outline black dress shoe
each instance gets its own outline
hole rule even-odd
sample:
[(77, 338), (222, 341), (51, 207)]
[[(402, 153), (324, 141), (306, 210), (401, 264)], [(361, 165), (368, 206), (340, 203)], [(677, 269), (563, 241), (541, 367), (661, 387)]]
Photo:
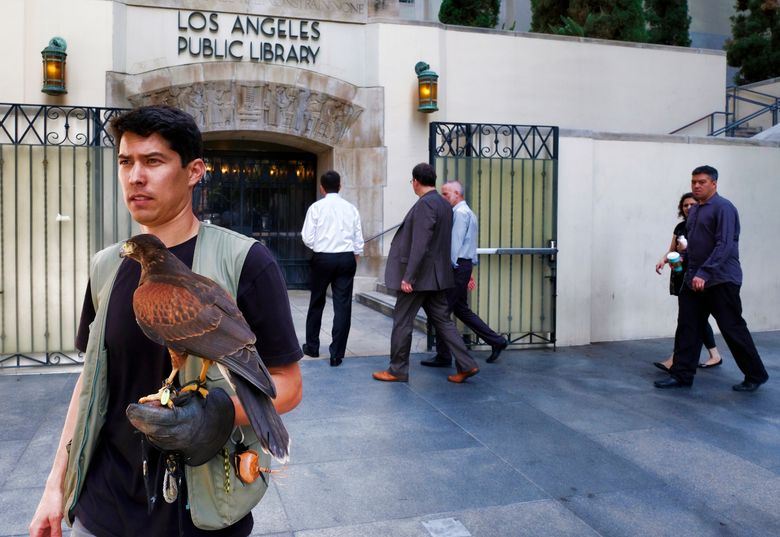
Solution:
[(743, 392), (754, 392), (760, 387), (763, 382), (760, 383), (752, 382), (746, 380), (741, 383), (732, 386), (734, 391)]
[(656, 388), (663, 389), (677, 388), (690, 387), (692, 384), (692, 382), (685, 383), (680, 381), (674, 377), (669, 377), (669, 378), (653, 382)]
[(302, 345), (302, 350), (305, 355), (316, 358), (317, 357), (319, 357), (319, 352), (314, 350), (306, 344)]
[(653, 365), (659, 369), (663, 371), (668, 373), (669, 372), (669, 368), (662, 362), (653, 362)]
[(499, 357), (502, 351), (507, 348), (508, 344), (508, 340), (504, 339), (503, 343), (492, 347), (492, 351), (490, 355), (485, 362), (489, 363), (494, 363)]
[(332, 367), (336, 367), (342, 364), (342, 358), (337, 358), (331, 357), (330, 360), (330, 366)]
[(441, 358), (438, 354), (431, 359), (427, 360), (421, 360), (420, 364), (424, 366), (433, 367), (452, 367), (452, 361)]

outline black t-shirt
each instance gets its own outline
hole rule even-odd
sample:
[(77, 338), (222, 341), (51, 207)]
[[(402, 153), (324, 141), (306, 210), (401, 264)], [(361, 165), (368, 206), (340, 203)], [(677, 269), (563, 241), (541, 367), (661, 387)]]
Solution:
[[(75, 512), (82, 524), (98, 537), (172, 535), (222, 537), (244, 537), (250, 534), (253, 526), (251, 513), (232, 526), (216, 531), (205, 531), (195, 528), (188, 511), (181, 516), (183, 528), (179, 533), (179, 510), (186, 502), (165, 503), (160, 492), (161, 482), (153, 483), (159, 499), (151, 515), (147, 511), (147, 498), (142, 474), (141, 439), (124, 414), (127, 405), (145, 395), (156, 393), (171, 370), (171, 360), (165, 348), (148, 339), (137, 324), (132, 307), (132, 297), (140, 277), (140, 264), (128, 258), (120, 265), (108, 304), (105, 339), (108, 356), (108, 374), (109, 396), (106, 422), (100, 433), (98, 441)], [(296, 362), (302, 355), (294, 328), (284, 278), (272, 255), (266, 247), (258, 243), (251, 247), (240, 276), (236, 302), (257, 338), (256, 347), (266, 366), (279, 366)], [(76, 343), (77, 349), (86, 350), (90, 324), (96, 315), (89, 287), (85, 297)], [(169, 249), (190, 268), (192, 264), (197, 237)], [(158, 452), (151, 446), (149, 476), (157, 475)]]
[[(682, 271), (680, 272), (671, 271), (670, 280), (670, 294), (675, 296), (679, 295), (681, 289), (684, 281), (684, 276), (688, 265), (687, 252), (681, 253), (682, 263)], [(686, 234), (686, 227), (687, 221), (685, 220), (679, 222), (674, 229), (673, 233), (676, 239)]]

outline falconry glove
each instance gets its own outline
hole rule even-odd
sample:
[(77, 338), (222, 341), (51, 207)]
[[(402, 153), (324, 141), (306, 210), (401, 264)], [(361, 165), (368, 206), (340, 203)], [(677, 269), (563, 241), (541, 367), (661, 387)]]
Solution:
[(211, 389), (205, 398), (196, 391), (186, 391), (173, 400), (174, 406), (170, 408), (153, 404), (129, 404), (126, 410), (126, 414), (132, 425), (147, 436), (149, 442), (162, 451), (180, 453), (186, 465), (197, 466), (205, 463), (218, 453), (228, 440), (234, 427), (235, 409), (230, 396), (221, 388)]

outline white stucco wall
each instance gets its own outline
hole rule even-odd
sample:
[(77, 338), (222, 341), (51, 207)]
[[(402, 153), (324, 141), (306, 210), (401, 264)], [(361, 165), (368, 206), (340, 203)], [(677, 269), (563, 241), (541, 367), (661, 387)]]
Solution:
[[(414, 200), (408, 181), (413, 164), (427, 160), (428, 123), (432, 121), (483, 122), (548, 125), (615, 132), (667, 133), (691, 121), (723, 107), (726, 63), (724, 53), (669, 47), (646, 46), (528, 34), (474, 31), (419, 24), (378, 24), (376, 64), (384, 66), (368, 83), (385, 87), (385, 138), (388, 149), (388, 171), (384, 221), (386, 227), (398, 223)], [(417, 112), (416, 79), (413, 69), (419, 59), (428, 62), (439, 75), (439, 111), (430, 115)]]
[(780, 277), (774, 268), (780, 261), (780, 252), (774, 247), (780, 223), (780, 213), (772, 209), (774, 200), (780, 197), (780, 185), (771, 171), (780, 168), (780, 146), (703, 138), (627, 136), (564, 132), (560, 143), (558, 236), (560, 248), (558, 274), (558, 334), (562, 345), (636, 338), (666, 337), (673, 335), (676, 317), (676, 300), (668, 294), (669, 268), (659, 277), (653, 267), (668, 247), (676, 222), (676, 206), (682, 193), (690, 191), (690, 170), (701, 164), (710, 164), (720, 171), (719, 193), (733, 202), (740, 212), (741, 223), (740, 252), (744, 278), (742, 297), (745, 317), (751, 330), (780, 330), (780, 319), (776, 314), (776, 298), (780, 292)]
[[(104, 0), (70, 0), (66, 2), (54, 2), (43, 0), (3, 0), (2, 5), (2, 16), (0, 20), (0, 46), (4, 52), (2, 61), (3, 75), (0, 79), (0, 102), (102, 106), (105, 102), (105, 73), (111, 67), (112, 37), (112, 3)], [(42, 80), (42, 61), (40, 53), (54, 36), (63, 37), (67, 43), (66, 78), (68, 94), (64, 96), (50, 96), (41, 92)]]
[(511, 34), (490, 35), (485, 47), (486, 36), (479, 32), (446, 31), (442, 55), (446, 62), (442, 66), (442, 115), (464, 121), (488, 121), (556, 125), (566, 128), (584, 128), (617, 132), (667, 133), (691, 120), (722, 108), (725, 77), (725, 57), (718, 53), (668, 47), (653, 47), (602, 41), (540, 36), (531, 33), (518, 37)]

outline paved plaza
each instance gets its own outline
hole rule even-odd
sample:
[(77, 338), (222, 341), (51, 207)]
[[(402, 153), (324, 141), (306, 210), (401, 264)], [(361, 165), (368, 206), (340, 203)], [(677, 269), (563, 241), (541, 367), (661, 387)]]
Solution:
[[(616, 342), (568, 348), (506, 351), (495, 365), (483, 362), (488, 352), (475, 352), (482, 372), (461, 386), (446, 382), (446, 370), (419, 367), (420, 352), (414, 356), (408, 385), (373, 381), (370, 372), (387, 367), (390, 321), (356, 304), (348, 356), (339, 368), (328, 367), (327, 338), (323, 334), (321, 358), (303, 360), (304, 396), (302, 404), (284, 418), (293, 438), (292, 459), (256, 510), (254, 535), (272, 537), (417, 537), (518, 536), (547, 537), (776, 536), (780, 527), (780, 332), (754, 334), (771, 381), (751, 395), (730, 390), (742, 378), (720, 337), (724, 366), (699, 372), (692, 389), (656, 390), (651, 383), (664, 375), (650, 364), (669, 355), (671, 339)], [(23, 535), (41, 494), (76, 374), (22, 374), (7, 371), (0, 378), (0, 537)], [(294, 315), (301, 337), (307, 294), (292, 293)], [(422, 351), (422, 336), (416, 335), (415, 348)]]

